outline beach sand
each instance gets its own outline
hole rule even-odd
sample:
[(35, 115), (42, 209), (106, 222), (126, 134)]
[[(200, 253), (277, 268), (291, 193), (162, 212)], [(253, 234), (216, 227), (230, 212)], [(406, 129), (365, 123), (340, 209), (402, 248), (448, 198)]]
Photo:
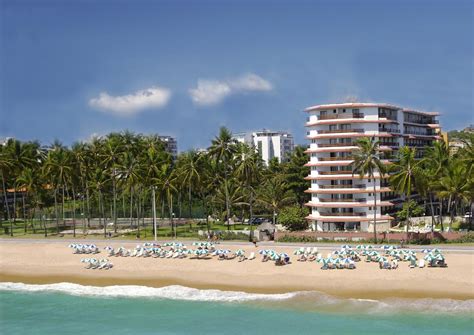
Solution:
[[(296, 257), (292, 255), (292, 264), (285, 266), (275, 266), (273, 262), (262, 262), (258, 252), (261, 248), (224, 245), (226, 249), (236, 250), (243, 247), (247, 255), (254, 250), (258, 257), (252, 261), (237, 262), (237, 259), (224, 261), (214, 259), (176, 259), (117, 257), (108, 257), (115, 267), (110, 270), (87, 270), (79, 259), (88, 257), (107, 258), (107, 253), (101, 249), (106, 245), (111, 245), (116, 248), (123, 246), (131, 250), (137, 243), (106, 242), (97, 243), (102, 253), (93, 256), (87, 255), (73, 254), (67, 243), (30, 243), (23, 241), (16, 243), (0, 243), (0, 282), (20, 282), (32, 284), (67, 282), (98, 286), (121, 285), (141, 285), (155, 287), (178, 285), (202, 289), (214, 289), (266, 293), (278, 293), (300, 291), (317, 291), (340, 297), (375, 299), (391, 297), (474, 299), (474, 254), (446, 253), (447, 268), (437, 268), (409, 269), (408, 263), (402, 262), (397, 270), (380, 270), (377, 263), (358, 262), (356, 270), (321, 270), (318, 262), (297, 262)], [(274, 250), (292, 254), (295, 248), (274, 246)], [(324, 257), (330, 251), (323, 250)]]

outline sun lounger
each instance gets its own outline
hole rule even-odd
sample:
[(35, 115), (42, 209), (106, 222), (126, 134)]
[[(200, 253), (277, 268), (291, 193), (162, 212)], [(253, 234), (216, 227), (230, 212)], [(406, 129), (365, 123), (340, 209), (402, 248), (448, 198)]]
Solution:
[(252, 251), (248, 258), (248, 260), (252, 260), (255, 259), (255, 253), (253, 252)]
[(311, 253), (311, 254), (316, 256), (318, 253), (318, 248), (317, 247), (313, 247)]
[(425, 261), (424, 259), (420, 259), (418, 265), (419, 268), (424, 268), (425, 266)]

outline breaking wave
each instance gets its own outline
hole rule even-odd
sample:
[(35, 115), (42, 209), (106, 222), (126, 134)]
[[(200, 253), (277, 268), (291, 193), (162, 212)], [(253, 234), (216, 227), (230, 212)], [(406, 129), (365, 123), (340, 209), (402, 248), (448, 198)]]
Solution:
[(428, 313), (467, 313), (472, 314), (474, 310), (474, 300), (434, 299), (415, 299), (393, 298), (378, 300), (366, 299), (340, 298), (314, 291), (304, 291), (279, 294), (265, 294), (215, 290), (216, 289), (198, 289), (175, 285), (158, 288), (144, 286), (128, 285), (98, 287), (69, 283), (46, 284), (42, 285), (6, 282), (1, 282), (0, 291), (13, 291), (37, 293), (59, 293), (77, 296), (82, 296), (112, 298), (116, 297), (129, 298), (163, 299), (191, 301), (234, 303), (250, 303), (258, 305), (295, 308), (305, 310), (315, 310), (329, 312), (360, 313), (403, 313), (407, 312)]

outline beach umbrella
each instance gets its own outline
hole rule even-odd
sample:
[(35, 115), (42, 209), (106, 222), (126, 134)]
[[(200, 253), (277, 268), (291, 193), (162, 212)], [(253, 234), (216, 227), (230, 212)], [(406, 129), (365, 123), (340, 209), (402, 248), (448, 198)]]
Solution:
[(365, 249), (365, 246), (363, 245), (358, 245), (357, 244), (356, 249), (361, 250)]
[(431, 251), (431, 249), (422, 249), (422, 253), (430, 253)]
[(235, 253), (236, 256), (243, 256), (245, 253), (246, 252), (242, 249), (238, 249)]
[(294, 251), (294, 255), (299, 255), (304, 254), (304, 251), (300, 250), (302, 249), (297, 249)]
[(345, 244), (347, 245), (343, 245), (342, 244), (341, 249), (352, 249), (352, 246)]
[(436, 248), (432, 250), (433, 254), (440, 254), (441, 252), (441, 250)]

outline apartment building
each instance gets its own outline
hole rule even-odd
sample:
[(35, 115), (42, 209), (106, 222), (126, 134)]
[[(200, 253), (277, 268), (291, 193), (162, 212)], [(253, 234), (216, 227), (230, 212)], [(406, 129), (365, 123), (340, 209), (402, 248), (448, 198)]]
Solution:
[[(306, 152), (311, 156), (307, 166), (311, 167), (310, 175), (306, 179), (310, 181), (311, 185), (307, 192), (311, 194), (311, 200), (307, 205), (312, 209), (308, 219), (313, 230), (324, 231), (344, 230), (373, 231), (374, 212), (376, 215), (378, 232), (390, 230), (393, 208), (399, 200), (389, 187), (387, 176), (375, 174), (375, 192), (374, 181), (366, 176), (362, 178), (352, 174), (352, 152), (357, 149), (356, 140), (366, 136), (377, 139), (380, 144), (380, 156), (385, 164), (389, 164), (399, 147), (405, 145), (417, 148), (417, 152), (420, 157), (424, 154), (424, 149), (440, 138), (438, 122), (435, 117), (439, 114), (406, 109), (390, 104), (366, 103), (342, 103), (312, 106), (304, 110), (308, 114), (306, 126), (308, 128), (307, 137), (311, 142)], [(377, 205), (374, 204), (374, 193), (377, 194)]]
[(173, 159), (173, 160), (177, 159), (178, 151), (177, 143), (177, 139), (175, 137), (169, 136), (158, 136), (160, 140), (164, 143), (165, 149), (166, 151), (172, 155)]
[(294, 149), (294, 141), (293, 137), (290, 133), (281, 131), (270, 131), (265, 129), (261, 131), (235, 134), (233, 137), (236, 141), (248, 144), (254, 146), (256, 150), (260, 153), (262, 159), (265, 163), (267, 165), (272, 158), (277, 158), (279, 162), (285, 162)]

